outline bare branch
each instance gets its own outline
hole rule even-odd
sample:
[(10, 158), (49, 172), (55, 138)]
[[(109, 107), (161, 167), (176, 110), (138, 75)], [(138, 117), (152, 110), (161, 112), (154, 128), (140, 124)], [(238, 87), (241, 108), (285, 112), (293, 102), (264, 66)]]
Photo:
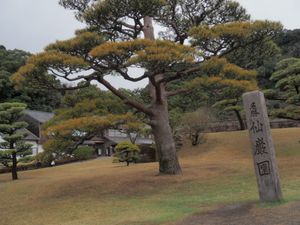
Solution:
[[(234, 51), (240, 48), (247, 47), (249, 45), (254, 44), (258, 42), (260, 42), (266, 37), (262, 36), (260, 37), (258, 37), (249, 42), (242, 44), (243, 43), (232, 43), (232, 47), (229, 49), (223, 52), (218, 55), (220, 57), (222, 57), (229, 54)], [(233, 45), (235, 44), (235, 46)]]
[(149, 108), (134, 100), (128, 98), (128, 96), (127, 96), (120, 91), (118, 90), (114, 87), (107, 81), (101, 76), (99, 76), (98, 78), (97, 76), (97, 81), (103, 85), (108, 89), (122, 100), (123, 100), (124, 103), (131, 106), (144, 113), (150, 116), (154, 115), (153, 114), (152, 110)]
[(129, 76), (127, 72), (122, 71), (122, 69), (116, 68), (115, 70), (126, 80), (132, 81), (135, 82), (140, 81), (148, 77), (148, 75), (146, 71), (142, 76), (135, 78)]
[(49, 68), (48, 70), (54, 75), (57, 77), (62, 78), (66, 80), (71, 82), (80, 80), (85, 79), (89, 78), (88, 77), (93, 75), (94, 74), (86, 75), (76, 75), (76, 77), (72, 78), (67, 77), (73, 74), (69, 73), (64, 75), (59, 74), (53, 70)]
[(11, 160), (13, 158), (5, 156), (0, 156), (0, 160)]
[(179, 89), (175, 91), (170, 92), (166, 92), (166, 96), (169, 97), (175, 96), (180, 94), (187, 93), (192, 91), (192, 89), (182, 88), (184, 89)]
[(199, 71), (200, 69), (200, 65), (196, 65), (198, 66), (195, 66), (189, 69), (183, 71), (179, 71), (174, 73), (176, 75), (169, 77), (165, 77), (159, 80), (158, 83), (166, 83), (164, 84), (183, 78), (181, 77), (187, 76), (192, 73), (195, 72)]
[(121, 22), (119, 23), (125, 27), (129, 28), (130, 29), (137, 30), (135, 29), (140, 29), (140, 26), (134, 25), (136, 26), (128, 24), (124, 22)]

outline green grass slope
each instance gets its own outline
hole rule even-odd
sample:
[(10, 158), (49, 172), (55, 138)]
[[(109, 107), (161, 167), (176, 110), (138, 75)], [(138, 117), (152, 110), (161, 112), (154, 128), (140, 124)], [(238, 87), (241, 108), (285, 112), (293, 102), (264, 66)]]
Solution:
[[(120, 164), (112, 164), (112, 159), (101, 159), (51, 168), (23, 172), (19, 174), (20, 180), (12, 182), (9, 174), (0, 174), (0, 225), (124, 225), (144, 225), (171, 224), (184, 218), (194, 213), (208, 210), (222, 204), (250, 201), (258, 201), (258, 196), (249, 141), (247, 132), (243, 132), (233, 132), (209, 134), (206, 143), (197, 147), (186, 146), (179, 154), (183, 172), (183, 176), (157, 176), (158, 164), (154, 163), (133, 165), (128, 167)], [(300, 200), (300, 171), (300, 128), (272, 130), (275, 144), (284, 197), (286, 201)]]

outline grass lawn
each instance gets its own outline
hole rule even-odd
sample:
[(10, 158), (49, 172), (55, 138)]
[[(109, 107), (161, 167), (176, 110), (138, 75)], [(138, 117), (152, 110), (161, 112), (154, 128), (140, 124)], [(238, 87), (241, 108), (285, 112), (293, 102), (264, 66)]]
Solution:
[[(233, 132), (209, 134), (207, 142), (197, 147), (184, 147), (179, 154), (183, 172), (183, 176), (157, 176), (158, 167), (157, 163), (132, 165), (128, 167), (121, 164), (112, 164), (112, 159), (101, 159), (55, 167), (19, 173), (19, 180), (12, 182), (9, 174), (0, 174), (0, 225), (7, 225), (154, 225), (161, 224), (168, 225), (180, 220), (194, 213), (212, 209), (219, 205), (239, 202), (258, 201), (258, 196), (249, 141), (248, 140), (248, 132)], [(284, 198), (288, 202), (300, 200), (300, 129), (296, 128), (272, 130), (275, 143)]]

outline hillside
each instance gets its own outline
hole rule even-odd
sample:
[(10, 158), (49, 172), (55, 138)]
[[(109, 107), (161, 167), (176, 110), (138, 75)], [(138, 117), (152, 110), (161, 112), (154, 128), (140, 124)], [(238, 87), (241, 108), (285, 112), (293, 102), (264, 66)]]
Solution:
[[(0, 174), (0, 199), (1, 225), (109, 225), (136, 225), (181, 224), (181, 220), (186, 218), (182, 224), (197, 224), (188, 218), (197, 218), (197, 214), (213, 210), (227, 204), (247, 203), (252, 202), (254, 208), (261, 207), (266, 211), (265, 206), (255, 205), (258, 196), (247, 131), (208, 134), (206, 143), (197, 147), (185, 146), (179, 154), (184, 176), (157, 176), (158, 165), (154, 163), (133, 165), (128, 167), (121, 164), (113, 164), (111, 159), (100, 159), (50, 168), (24, 172), (19, 173), (20, 180), (12, 182), (9, 174)], [(300, 128), (272, 130), (275, 143), (284, 198), (287, 203), (271, 208), (278, 211), (280, 207), (287, 207), (300, 199), (300, 135)]]

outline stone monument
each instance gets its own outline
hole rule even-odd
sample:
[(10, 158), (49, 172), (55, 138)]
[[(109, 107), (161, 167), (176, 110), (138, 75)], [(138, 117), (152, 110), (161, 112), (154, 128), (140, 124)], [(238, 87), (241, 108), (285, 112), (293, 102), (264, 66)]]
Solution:
[(270, 129), (270, 125), (267, 112), (264, 96), (262, 92), (256, 91), (244, 93), (243, 98), (244, 109), (246, 113), (247, 125), (251, 141), (253, 158), (260, 198), (261, 202), (269, 202), (278, 201), (282, 200), (282, 195), (279, 178), (277, 165), (275, 155), (275, 149), (273, 143)]

